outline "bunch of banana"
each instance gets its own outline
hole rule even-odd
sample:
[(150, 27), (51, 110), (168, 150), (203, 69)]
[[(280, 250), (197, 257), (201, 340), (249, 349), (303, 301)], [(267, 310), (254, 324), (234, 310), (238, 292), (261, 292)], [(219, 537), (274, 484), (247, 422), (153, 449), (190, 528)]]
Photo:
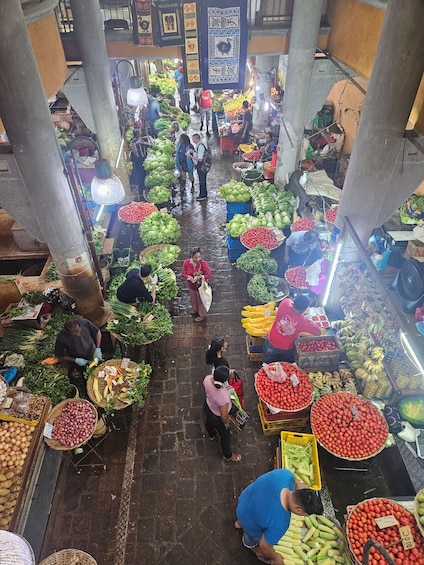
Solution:
[(344, 390), (357, 394), (357, 392), (352, 373), (349, 370), (343, 369), (339, 371), (329, 372), (322, 372), (320, 371), (307, 373), (314, 387), (315, 397), (318, 398), (332, 392), (336, 392)]
[(242, 326), (249, 335), (256, 337), (266, 337), (268, 334), (273, 324), (275, 318), (276, 308), (275, 302), (271, 302), (264, 305), (254, 306), (245, 306), (241, 313), (242, 317), (241, 322)]

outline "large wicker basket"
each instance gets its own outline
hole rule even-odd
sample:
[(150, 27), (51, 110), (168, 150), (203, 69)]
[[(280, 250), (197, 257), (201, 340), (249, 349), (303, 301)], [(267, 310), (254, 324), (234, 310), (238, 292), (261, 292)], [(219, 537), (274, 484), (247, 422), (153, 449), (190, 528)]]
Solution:
[(31, 546), (27, 540), (18, 534), (4, 530), (0, 530), (0, 545), (1, 549), (0, 554), (0, 565), (35, 565), (35, 557)]
[(56, 405), (51, 411), (47, 417), (46, 421), (49, 423), (54, 424), (55, 420), (60, 417), (66, 406), (70, 403), (86, 403), (92, 410), (95, 417), (93, 424), (92, 429), (87, 431), (87, 435), (85, 440), (76, 445), (70, 446), (65, 446), (55, 439), (46, 437), (44, 439), (48, 446), (55, 450), (62, 451), (69, 451), (85, 444), (92, 436), (97, 425), (98, 414), (95, 406), (86, 400), (78, 398), (64, 400)]
[(64, 549), (54, 553), (42, 561), (39, 565), (97, 565), (97, 561), (93, 557), (87, 553), (81, 550), (75, 549)]
[[(98, 378), (99, 371), (104, 370), (106, 366), (120, 367), (122, 363), (122, 359), (116, 359), (114, 360), (109, 360), (104, 362), (94, 369), (87, 381), (87, 392), (91, 401), (98, 406), (104, 408), (108, 407), (108, 401), (103, 395), (106, 383), (103, 379)], [(128, 407), (131, 402), (125, 402), (115, 397), (113, 400), (113, 405), (114, 409), (119, 410)], [(96, 398), (93, 387), (95, 380), (98, 381), (99, 392), (103, 399), (99, 401)], [(121, 388), (128, 385), (124, 382), (122, 386), (117, 386), (114, 390), (118, 396)], [(131, 360), (128, 365), (129, 368), (136, 368), (138, 365)]]
[[(149, 253), (154, 253), (161, 250), (166, 247), (167, 247), (173, 244), (157, 244), (146, 247), (142, 250), (139, 255), (140, 263), (144, 263), (146, 255)], [(172, 264), (173, 262), (169, 263), (162, 263), (162, 267), (166, 267)], [(173, 245), (177, 248), (178, 246)]]

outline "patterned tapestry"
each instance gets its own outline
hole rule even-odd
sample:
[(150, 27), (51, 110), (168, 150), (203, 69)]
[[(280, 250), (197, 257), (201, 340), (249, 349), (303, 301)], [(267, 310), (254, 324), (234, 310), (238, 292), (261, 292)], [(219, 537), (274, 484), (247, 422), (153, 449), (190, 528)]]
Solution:
[(195, 0), (185, 0), (183, 3), (183, 16), (184, 38), (183, 61), (185, 89), (196, 88), (201, 87), (200, 74), (200, 63), (199, 40), (199, 12), (197, 8), (197, 4)]
[(180, 46), (184, 44), (184, 39), (182, 23), (182, 8), (180, 0), (171, 0), (158, 3), (153, 2), (152, 8), (153, 26), (153, 32), (154, 44), (160, 47), (169, 46)]
[(204, 0), (200, 3), (201, 11), (200, 42), (202, 85), (203, 89), (219, 89), (230, 88), (243, 89), (245, 85), (245, 77), (247, 54), (248, 33), (247, 10), (247, 0)]
[(153, 44), (152, 23), (151, 4), (151, 0), (145, 1), (137, 0), (133, 5), (134, 36), (134, 43), (139, 45), (152, 46)]

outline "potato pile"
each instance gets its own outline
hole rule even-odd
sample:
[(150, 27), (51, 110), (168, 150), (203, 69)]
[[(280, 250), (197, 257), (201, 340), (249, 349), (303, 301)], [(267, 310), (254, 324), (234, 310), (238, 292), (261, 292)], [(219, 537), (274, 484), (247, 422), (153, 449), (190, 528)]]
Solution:
[(9, 525), (14, 511), (17, 498), (22, 485), (22, 471), (27, 453), (32, 439), (32, 435), (35, 428), (26, 424), (18, 422), (0, 422), (0, 528), (7, 529)]

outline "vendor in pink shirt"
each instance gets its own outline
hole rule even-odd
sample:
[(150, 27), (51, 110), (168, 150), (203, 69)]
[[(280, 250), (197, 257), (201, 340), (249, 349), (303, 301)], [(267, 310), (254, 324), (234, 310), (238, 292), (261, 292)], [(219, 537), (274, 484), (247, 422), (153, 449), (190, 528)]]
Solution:
[(295, 340), (303, 333), (307, 333), (316, 336), (320, 335), (321, 331), (319, 326), (306, 318), (303, 314), (305, 310), (309, 307), (309, 298), (304, 295), (299, 295), (293, 302), (289, 297), (282, 301), (279, 305), (273, 325), (265, 341), (263, 348), (263, 362), (268, 363), (279, 361), (294, 362)]

